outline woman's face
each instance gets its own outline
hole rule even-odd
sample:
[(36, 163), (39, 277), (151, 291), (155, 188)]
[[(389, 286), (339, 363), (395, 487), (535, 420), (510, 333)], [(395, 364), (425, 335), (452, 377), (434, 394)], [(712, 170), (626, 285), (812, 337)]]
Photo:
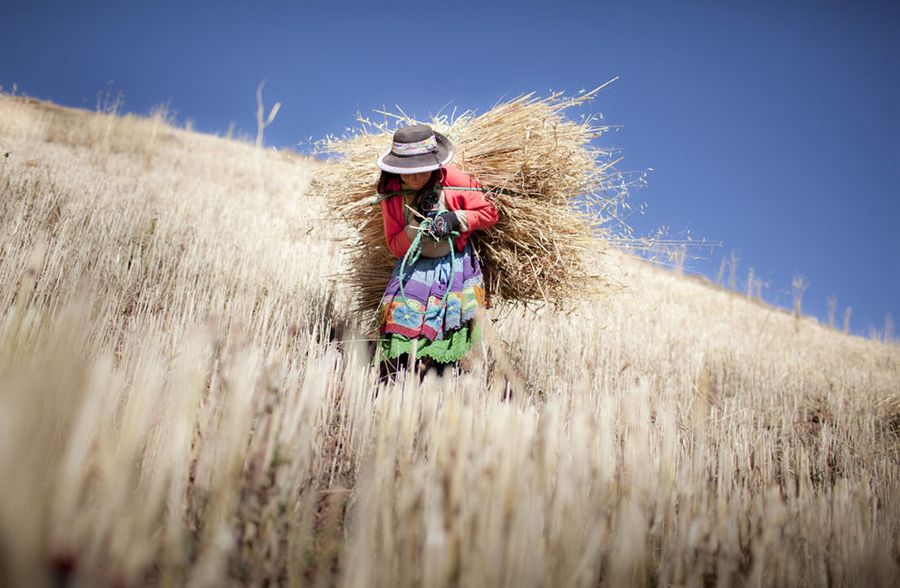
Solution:
[(401, 174), (400, 176), (403, 186), (408, 189), (419, 190), (425, 186), (429, 180), (432, 174), (432, 171), (412, 174)]

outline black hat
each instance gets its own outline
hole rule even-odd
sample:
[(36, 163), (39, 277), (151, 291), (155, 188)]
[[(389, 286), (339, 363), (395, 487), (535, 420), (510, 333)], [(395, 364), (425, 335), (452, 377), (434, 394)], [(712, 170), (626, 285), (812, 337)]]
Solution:
[(422, 124), (417, 124), (397, 129), (393, 134), (391, 149), (382, 155), (378, 160), (378, 166), (384, 171), (400, 174), (409, 174), (426, 172), (435, 170), (450, 162), (453, 155), (453, 145), (445, 136), (432, 130), (430, 126)]

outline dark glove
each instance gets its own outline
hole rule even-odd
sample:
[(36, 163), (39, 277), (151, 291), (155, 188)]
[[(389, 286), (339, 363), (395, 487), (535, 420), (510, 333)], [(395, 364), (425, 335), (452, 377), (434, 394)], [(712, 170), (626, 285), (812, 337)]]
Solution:
[(438, 213), (439, 192), (433, 191), (431, 193), (427, 194), (418, 201), (414, 206), (417, 212), (423, 217), (432, 218)]
[(430, 231), (435, 239), (442, 239), (448, 237), (454, 232), (458, 232), (460, 225), (460, 221), (454, 212), (450, 211), (445, 211), (435, 216), (430, 227)]

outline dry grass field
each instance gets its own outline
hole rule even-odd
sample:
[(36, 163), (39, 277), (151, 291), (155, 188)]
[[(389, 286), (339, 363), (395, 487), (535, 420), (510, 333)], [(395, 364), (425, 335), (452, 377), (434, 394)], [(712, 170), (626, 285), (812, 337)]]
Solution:
[(0, 112), (0, 586), (268, 585), (363, 586), (896, 586), (900, 572), (900, 348), (858, 338), (612, 251), (592, 259), (613, 284), (605, 292), (560, 309), (499, 306), (491, 310), (486, 346), (471, 374), (378, 384), (365, 344), (346, 311), (349, 294), (337, 279), (348, 229), (306, 190), (317, 162), (171, 127), (163, 113), (145, 118), (78, 111), (2, 95)]

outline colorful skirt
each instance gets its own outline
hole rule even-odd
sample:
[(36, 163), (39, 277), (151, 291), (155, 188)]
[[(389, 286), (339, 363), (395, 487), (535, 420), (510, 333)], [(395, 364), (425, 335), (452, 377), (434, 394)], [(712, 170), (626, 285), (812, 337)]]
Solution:
[(400, 276), (401, 260), (397, 263), (382, 298), (379, 317), (382, 359), (392, 359), (411, 351), (415, 342), (416, 357), (428, 356), (439, 362), (450, 362), (460, 360), (478, 340), (480, 335), (473, 320), (478, 308), (484, 305), (484, 288), (483, 275), (471, 244), (467, 244), (463, 252), (456, 251), (440, 258), (419, 258), (414, 266), (405, 268), (404, 275)]

